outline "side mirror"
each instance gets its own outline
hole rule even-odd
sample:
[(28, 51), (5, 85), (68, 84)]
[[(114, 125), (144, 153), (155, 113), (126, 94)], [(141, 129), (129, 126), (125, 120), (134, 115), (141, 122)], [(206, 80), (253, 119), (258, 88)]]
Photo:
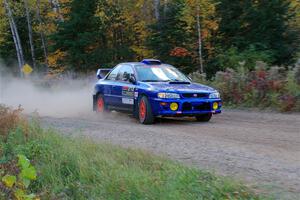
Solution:
[(136, 84), (136, 79), (134, 75), (130, 75), (129, 80), (130, 83), (135, 84)]

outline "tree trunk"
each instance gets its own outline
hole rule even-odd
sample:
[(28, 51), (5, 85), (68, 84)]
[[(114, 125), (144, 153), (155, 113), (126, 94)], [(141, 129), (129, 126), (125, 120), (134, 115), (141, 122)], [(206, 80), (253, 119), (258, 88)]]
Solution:
[(201, 27), (200, 16), (200, 3), (198, 0), (197, 5), (197, 23), (198, 39), (198, 48), (199, 60), (200, 68), (199, 70), (201, 74), (204, 72), (203, 66), (202, 49)]
[(18, 32), (13, 16), (11, 9), (7, 0), (4, 0), (4, 4), (9, 21), (10, 26), (14, 42), (17, 54), (18, 64), (19, 64), (20, 76), (23, 77), (23, 74), (22, 69), (25, 63), (24, 58), (23, 51), (19, 36)]
[(42, 43), (42, 46), (45, 59), (45, 64), (48, 69), (48, 56), (47, 45), (44, 32), (43, 31), (42, 26), (43, 28), (43, 23), (41, 18), (40, 9), (40, 0), (37, 0), (37, 17), (40, 27), (39, 31)]
[(28, 4), (28, 0), (24, 0), (24, 4), (25, 8), (27, 21), (28, 31), (28, 35), (30, 44), (31, 54), (32, 59), (33, 67), (36, 68), (36, 61), (35, 54), (35, 50), (33, 42), (32, 30), (30, 14)]
[(166, 17), (166, 15), (168, 8), (168, 0), (164, 0), (164, 8), (163, 13), (164, 11), (164, 17)]
[(23, 68), (21, 57), (19, 50), (18, 42), (17, 41), (15, 29), (14, 29), (12, 21), (9, 19), (10, 28), (12, 33), (13, 39), (15, 45), (17, 56), (19, 69), (21, 74), (20, 74), (22, 77), (22, 66)]
[(153, 0), (154, 5), (154, 9), (155, 15), (156, 20), (159, 20), (160, 16), (159, 10), (160, 6), (160, 0)]

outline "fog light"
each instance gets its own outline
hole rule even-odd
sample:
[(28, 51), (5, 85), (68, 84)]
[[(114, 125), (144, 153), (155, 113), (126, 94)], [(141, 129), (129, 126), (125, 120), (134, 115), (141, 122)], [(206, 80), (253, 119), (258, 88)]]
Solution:
[(213, 105), (213, 110), (217, 110), (219, 106), (218, 102), (214, 102)]
[(178, 104), (176, 103), (172, 103), (170, 104), (170, 108), (173, 112), (174, 111), (178, 110)]

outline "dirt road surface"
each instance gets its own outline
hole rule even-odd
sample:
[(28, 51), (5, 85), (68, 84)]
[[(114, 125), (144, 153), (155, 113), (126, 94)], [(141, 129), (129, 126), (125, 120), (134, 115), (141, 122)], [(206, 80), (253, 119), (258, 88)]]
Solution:
[(123, 146), (144, 149), (160, 155), (164, 155), (170, 158), (181, 162), (185, 164), (195, 166), (201, 169), (212, 171), (218, 174), (233, 177), (237, 180), (241, 180), (252, 187), (260, 193), (266, 193), (275, 197), (275, 199), (300, 199), (300, 114), (287, 114), (251, 112), (235, 110), (225, 110), (223, 114), (216, 116), (208, 123), (200, 123), (190, 119), (161, 119), (154, 125), (147, 126), (139, 124), (134, 118), (124, 114), (113, 112), (103, 116), (92, 113), (83, 114), (79, 117), (65, 118), (42, 117), (42, 122), (46, 127), (50, 126), (69, 134), (84, 136), (93, 138), (103, 142), (108, 142)]

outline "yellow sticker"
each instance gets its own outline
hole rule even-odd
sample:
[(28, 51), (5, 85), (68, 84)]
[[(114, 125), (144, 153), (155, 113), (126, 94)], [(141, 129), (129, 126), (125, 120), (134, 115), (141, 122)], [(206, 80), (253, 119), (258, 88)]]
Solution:
[(32, 73), (33, 70), (31, 66), (27, 64), (25, 64), (22, 69), (22, 70), (24, 73), (24, 74), (28, 75)]

